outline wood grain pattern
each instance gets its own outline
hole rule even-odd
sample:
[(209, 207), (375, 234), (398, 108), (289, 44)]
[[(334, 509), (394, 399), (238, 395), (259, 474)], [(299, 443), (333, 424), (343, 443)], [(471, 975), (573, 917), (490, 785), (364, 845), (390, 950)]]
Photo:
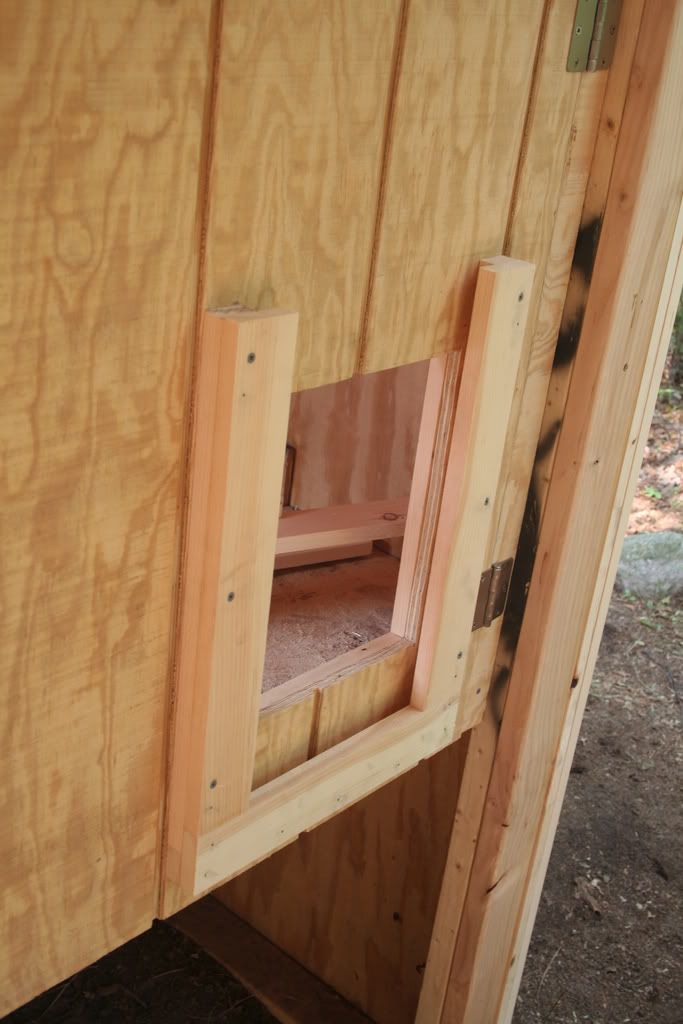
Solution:
[(274, 312), (236, 314), (226, 320), (227, 336), (234, 340), (235, 364), (234, 405), (222, 412), (230, 421), (227, 485), (217, 584), (214, 590), (216, 616), (211, 687), (207, 713), (200, 826), (201, 832), (214, 828), (246, 808), (251, 786), (279, 512), (280, 478), (284, 450), (297, 336), (298, 314)]
[(402, 537), (405, 531), (408, 497), (402, 496), (394, 499), (345, 505), (332, 505), (321, 508), (297, 511), (286, 515), (280, 519), (277, 536), (276, 551), (278, 555), (296, 554), (308, 551), (322, 551), (326, 548), (338, 547), (393, 537)]
[(391, 633), (371, 640), (265, 692), (262, 698), (258, 730), (253, 785), (254, 789), (279, 776), (345, 738), (378, 721), (408, 704), (415, 657), (415, 646)]
[(255, 750), (252, 789), (257, 789), (307, 760), (310, 755), (314, 727), (316, 722), (319, 696), (318, 691), (314, 690), (306, 695), (301, 695), (297, 701), (280, 708), (275, 708), (259, 716)]
[[(606, 82), (601, 75), (566, 76), (561, 62), (573, 13), (556, 6), (549, 15), (528, 129), (529, 143), (519, 183), (518, 203), (509, 234), (524, 253), (545, 263), (545, 274), (536, 278), (526, 343), (527, 378), (519, 382), (518, 419), (513, 445), (505, 460), (509, 472), (490, 560), (507, 556), (517, 543), (527, 490), (530, 494), (518, 557), (517, 582), (504, 623), (475, 635), (468, 671), (475, 686), (487, 686), (491, 676), (491, 653), (497, 646), (492, 691), (479, 726), (473, 730), (426, 971), (418, 1020), (427, 1024), (440, 1015), (497, 742), (516, 633), (521, 619), (523, 595), (528, 582), (555, 440), (563, 417), (566, 392), (555, 383), (567, 380), (575, 345), (576, 296), (570, 278), (573, 244), (582, 221), (581, 234), (592, 236), (601, 222), (642, 8), (642, 0), (627, 0), (622, 11), (617, 52)], [(584, 263), (585, 242), (578, 241), (575, 261)], [(552, 129), (559, 145), (547, 147), (544, 133)], [(533, 185), (539, 175), (551, 184), (546, 192)], [(584, 290), (588, 287), (583, 264), (578, 272)], [(551, 200), (552, 188), (559, 189), (558, 200)]]
[(541, 820), (513, 948), (510, 969), (506, 975), (499, 1017), (504, 1023), (511, 1020), (534, 923), (583, 717), (608, 611), (622, 547), (621, 539), (625, 537), (643, 453), (647, 440), (683, 285), (683, 208), (682, 204), (649, 348), (647, 361), (633, 415), (630, 435), (635, 441), (623, 465), (612, 513), (613, 538), (619, 538), (618, 543), (606, 545), (592, 598), (591, 607), (577, 662), (577, 675), (584, 685), (573, 690), (574, 696), (568, 708)]
[(443, 488), (459, 385), (459, 372), (463, 366), (458, 352), (431, 359), (425, 392), (414, 469), (411, 486), (405, 535), (400, 554), (400, 564), (392, 622), (392, 631), (415, 641), (420, 629), (429, 574), (431, 567), (436, 529), (443, 493)]
[(312, 755), (321, 753), (409, 704), (413, 678), (416, 650), (413, 644), (406, 643), (393, 653), (372, 663), (351, 675), (332, 683), (320, 690), (317, 726), (315, 733)]
[(317, 0), (235, 0), (229, 4), (223, 28), (210, 217), (207, 236), (206, 306), (241, 302), (256, 308), (280, 306), (299, 310), (302, 317), (294, 389), (314, 386), (351, 376), (355, 365), (372, 243), (387, 102), (392, 73), (395, 34), (400, 3), (396, 0), (373, 0), (361, 3), (338, 0), (321, 5)]
[(368, 1018), (345, 1002), (342, 998), (233, 914), (212, 897), (208, 897), (187, 908), (172, 919), (171, 923), (227, 968), (283, 1024), (371, 1024)]
[(298, 507), (305, 508), (398, 498), (410, 491), (425, 386), (429, 363), (422, 361), (375, 374), (367, 374), (321, 387), (297, 392), (292, 398), (287, 441), (297, 450), (291, 502)]
[(3, 907), (0, 947), (0, 1015), (149, 926), (156, 907), (155, 881), (169, 641), (175, 573), (182, 426), (194, 313), (198, 247), (197, 205), (211, 7), (199, 0), (174, 5), (124, 0), (115, 4), (4, 2), (0, 43), (0, 161), (2, 173), (0, 232), (2, 504), (3, 532), (0, 659), (3, 767), (0, 773), (0, 867)]
[(464, 347), (479, 261), (503, 249), (536, 54), (538, 36), (545, 0), (484, 0), (477, 4), (475, 17), (470, 4), (448, 0), (413, 0), (409, 7), (402, 64), (390, 134), (390, 147), (365, 334), (359, 364), (365, 373)]
[[(454, 806), (466, 745), (454, 745), (313, 831), (214, 893), (219, 899), (353, 1003), (362, 1007), (378, 1024), (408, 1024), (414, 1019), (441, 875)], [(406, 858), (411, 866), (406, 874)]]
[[(435, 944), (444, 943), (446, 965), (436, 986), (443, 997), (449, 966), (447, 932), (457, 929), (457, 906), (450, 916), (448, 902), (442, 895), (444, 915), (433, 922), (437, 898), (419, 908), (413, 899), (415, 874), (422, 880), (442, 879), (460, 777), (450, 779), (452, 800), (434, 799), (432, 783), (445, 760), (465, 758), (468, 737), (308, 835), (221, 891), (235, 896), (235, 909), (252, 919), (277, 942), (360, 1005), (374, 1010), (382, 997), (390, 1001), (388, 1013), (372, 1012), (376, 1019), (390, 1021), (413, 1020), (421, 979), (399, 963), (401, 946), (394, 933), (409, 935), (417, 948), (428, 949), (433, 925)], [(594, 132), (598, 111), (585, 109), (586, 120), (574, 118), (580, 76), (565, 75), (564, 63), (573, 10), (560, 4), (551, 7), (529, 121), (523, 168), (518, 172), (517, 195), (508, 230), (510, 251), (538, 263), (518, 388), (522, 388), (520, 438), (513, 455), (504, 457), (509, 471), (505, 499), (496, 517), (499, 527), (491, 558), (514, 552), (533, 463), (574, 241), (583, 199), (576, 186), (589, 164), (578, 165), (576, 157), (590, 161), (590, 145), (583, 141)], [(479, 822), (465, 817), (469, 811), (476, 815), (487, 786), (490, 759), (484, 771), (476, 771), (477, 751), (466, 757), (476, 798), (463, 801), (456, 835), (465, 834), (460, 848), (451, 847), (451, 879), (457, 875), (458, 854), (468, 869)], [(353, 915), (343, 915), (343, 898), (332, 885), (310, 884), (333, 864), (353, 877), (350, 899), (356, 900)], [(574, 199), (573, 229), (569, 217), (556, 225), (555, 210), (568, 174)], [(388, 938), (372, 899), (378, 887), (391, 901), (400, 921), (387, 922)], [(382, 888), (387, 873), (372, 868), (377, 849), (373, 836), (381, 836), (384, 866), (391, 864), (391, 890)], [(491, 650), (481, 652), (474, 664), (488, 686), (498, 631)], [(410, 838), (391, 810), (394, 799), (402, 805), (404, 820), (412, 823)], [(426, 986), (436, 956), (431, 948), (424, 977)], [(497, 717), (489, 721), (494, 750), (499, 726)], [(347, 950), (359, 950), (353, 961), (353, 974), (347, 972)], [(355, 835), (352, 858), (342, 852)], [(437, 820), (445, 826), (437, 835), (430, 831)], [(437, 1017), (428, 1014), (419, 1018), (429, 1024)], [(364, 824), (364, 838), (358, 833), (359, 819)], [(483, 742), (481, 729), (471, 735)], [(256, 908), (261, 898), (268, 908)], [(415, 962), (424, 964), (424, 952)], [(277, 883), (285, 877), (289, 887)]]
[(534, 265), (505, 257), (481, 261), (450, 446), (418, 650), (412, 699), (413, 707), (442, 706), (459, 702), (460, 733), (471, 724), (461, 714), (469, 682), (465, 670), (477, 596), (492, 524), (492, 516), (503, 470), (502, 461), (509, 430), (509, 420), (534, 276)]
[(279, 509), (280, 483), (296, 337), (297, 314), (280, 311), (251, 312), (233, 308), (204, 314), (193, 399), (193, 432), (190, 454), (188, 509), (181, 580), (180, 609), (168, 784), (163, 897), (166, 914), (191, 887), (198, 834), (245, 809), (251, 785)]
[(589, 678), (575, 676), (585, 632), (596, 627), (593, 591), (604, 584), (605, 565), (619, 543), (614, 512), (627, 498), (624, 469), (643, 429), (639, 423), (634, 434), (633, 416), (644, 392), (655, 398), (649, 379), (662, 308), (676, 305), (660, 299), (680, 265), (683, 131), (679, 116), (683, 85), (678, 49), (683, 39), (683, 6), (675, 1), (645, 7), (583, 330), (539, 542), (539, 550), (514, 666), (456, 952), (443, 1019), (509, 1020), (510, 1001), (502, 1018), (500, 1013), (513, 944), (536, 846), (536, 840), (574, 691), (589, 687)]
[[(541, 425), (546, 407), (546, 394), (553, 364), (565, 358), (556, 354), (562, 315), (573, 254), (600, 115), (600, 102), (605, 86), (605, 75), (567, 75), (564, 69), (565, 44), (572, 26), (573, 11), (556, 4), (548, 14), (527, 125), (528, 143), (519, 172), (515, 209), (509, 228), (509, 245), (545, 269), (536, 276), (513, 412), (513, 427), (505, 456), (506, 484), (494, 517), (498, 524), (486, 561), (508, 557), (517, 547), (530, 479), (535, 480), (528, 508), (537, 515), (536, 493), (543, 473), (534, 470), (534, 460), (558, 430), (557, 415), (546, 431)], [(520, 603), (530, 571), (528, 558), (536, 538), (527, 526), (518, 555), (517, 580), (505, 619), (474, 635), (467, 672), (471, 680), (469, 717), (475, 716), (478, 702), (482, 719), (472, 734), (422, 992), (418, 1017), (420, 1024), (429, 1024), (440, 1015), (494, 755), (505, 697), (505, 689), (521, 612)], [(618, 48), (613, 69), (618, 72), (623, 60), (630, 68), (630, 57)], [(484, 707), (480, 699), (491, 683), (490, 698)], [(557, 140), (549, 147), (548, 134)], [(539, 180), (546, 183), (543, 189), (536, 187)]]

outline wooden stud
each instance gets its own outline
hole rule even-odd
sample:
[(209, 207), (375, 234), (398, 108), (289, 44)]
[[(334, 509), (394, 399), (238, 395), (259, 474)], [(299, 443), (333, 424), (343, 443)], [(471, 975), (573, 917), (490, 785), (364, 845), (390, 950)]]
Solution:
[(460, 696), (477, 597), (500, 475), (534, 272), (533, 265), (503, 256), (481, 263), (456, 410), (419, 645), (413, 693), (414, 707), (443, 706)]
[(182, 886), (193, 870), (197, 835), (243, 811), (251, 789), (254, 755), (280, 497), (280, 485), (296, 336), (297, 314), (278, 311), (260, 313), (229, 310), (205, 314), (195, 398), (188, 520), (183, 577), (173, 742), (169, 783), (166, 876), (169, 883)]

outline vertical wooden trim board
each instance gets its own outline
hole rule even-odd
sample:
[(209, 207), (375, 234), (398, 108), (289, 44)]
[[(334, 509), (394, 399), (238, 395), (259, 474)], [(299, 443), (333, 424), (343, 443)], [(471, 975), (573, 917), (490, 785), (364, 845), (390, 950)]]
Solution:
[(504, 1022), (510, 1019), (521, 967), (516, 959), (525, 948), (533, 912), (525, 905), (528, 893), (539, 893), (538, 873), (547, 859), (548, 829), (542, 827), (549, 794), (556, 805), (564, 783), (577, 706), (583, 701), (590, 681), (584, 645), (594, 651), (606, 608), (607, 566), (616, 562), (623, 505), (628, 501), (633, 455), (644, 436), (645, 403), (654, 397), (653, 375), (661, 364), (662, 343), (673, 306), (670, 300), (675, 281), (680, 284), (680, 205), (683, 192), (683, 125), (679, 116), (683, 98), (683, 3), (670, 0), (645, 6), (583, 328), (539, 541), (539, 548), (517, 651), (470, 883), (461, 921), (442, 1020), (449, 1022)]
[(280, 489), (296, 338), (297, 314), (278, 311), (259, 313), (229, 310), (208, 312), (204, 318), (195, 393), (186, 553), (182, 581), (180, 629), (168, 800), (165, 909), (174, 904), (173, 891), (194, 868), (197, 836), (245, 809), (251, 786), (266, 635), (279, 511)]
[(476, 602), (500, 479), (508, 425), (520, 359), (534, 273), (532, 264), (501, 257), (483, 262), (480, 267), (442, 497), (417, 658), (412, 701), (415, 707), (437, 706), (449, 702), (454, 691), (461, 697)]

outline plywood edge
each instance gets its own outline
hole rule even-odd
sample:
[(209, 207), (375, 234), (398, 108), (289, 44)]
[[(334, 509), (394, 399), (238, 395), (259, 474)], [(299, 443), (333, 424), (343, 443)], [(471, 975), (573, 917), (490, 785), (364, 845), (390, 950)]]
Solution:
[(261, 700), (261, 715), (264, 716), (280, 710), (304, 698), (315, 690), (321, 690), (394, 654), (407, 647), (414, 646), (409, 640), (391, 633), (387, 633), (340, 655), (278, 686), (266, 691)]
[(215, 897), (209, 896), (195, 903), (170, 919), (169, 923), (193, 941), (229, 971), (283, 1024), (370, 1024), (370, 1019), (237, 916)]

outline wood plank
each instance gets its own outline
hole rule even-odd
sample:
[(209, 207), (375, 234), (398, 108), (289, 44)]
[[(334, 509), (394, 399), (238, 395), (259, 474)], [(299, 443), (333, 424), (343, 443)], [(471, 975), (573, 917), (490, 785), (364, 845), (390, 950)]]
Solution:
[(393, 537), (400, 537), (404, 534), (408, 504), (408, 496), (395, 499), (298, 511), (283, 516), (279, 521), (276, 546), (277, 555), (299, 554)]
[[(683, 94), (683, 75), (676, 51), (683, 41), (683, 8), (675, 2), (645, 7), (594, 274), (542, 531), (538, 556), (513, 671), (474, 868), (457, 946), (444, 1020), (499, 1020), (510, 956), (546, 799), (574, 688), (589, 686), (575, 675), (583, 636), (590, 619), (593, 596), (585, 581), (598, 579), (605, 557), (620, 541), (614, 534), (613, 504), (625, 496), (619, 492), (623, 464), (637, 441), (631, 427), (650, 356), (650, 340), (657, 321), (662, 286), (676, 261), (671, 259), (682, 190), (683, 132), (678, 114)], [(646, 253), (648, 273), (643, 274)]]
[[(421, 996), (418, 1017), (420, 1024), (429, 1024), (440, 1016), (497, 742), (508, 677), (531, 571), (548, 469), (547, 454), (553, 447), (564, 412), (564, 403), (556, 400), (553, 381), (568, 370), (574, 354), (578, 309), (569, 277), (572, 250), (580, 219), (581, 227), (575, 255), (584, 304), (592, 267), (585, 259), (586, 244), (600, 229), (643, 0), (626, 0), (622, 10), (618, 45), (609, 74), (602, 111), (597, 111), (603, 75), (565, 75), (563, 58), (574, 12), (557, 6), (549, 12), (528, 128), (529, 143), (520, 175), (517, 205), (510, 236), (518, 251), (546, 266), (545, 276), (536, 279), (525, 345), (525, 378), (519, 381), (518, 426), (511, 432), (515, 443), (505, 459), (508, 470), (497, 534), (489, 555), (491, 562), (507, 555), (517, 544), (527, 490), (529, 494), (512, 592), (505, 620), (474, 637), (468, 669), (470, 700), (479, 700), (475, 689), (489, 685), (493, 650), (497, 647), (490, 698), (471, 738)], [(557, 182), (559, 201), (553, 198), (553, 190), (534, 187), (539, 179)], [(546, 145), (549, 133), (559, 141), (553, 147)]]
[(173, 886), (184, 885), (184, 872), (192, 873), (197, 835), (245, 808), (251, 786), (280, 496), (280, 469), (284, 448), (298, 315), (279, 311), (259, 313), (230, 310), (207, 313), (204, 318), (198, 376), (196, 380), (188, 519), (182, 589), (173, 742), (169, 782), (166, 875), (169, 883), (167, 903), (173, 904)]
[(224, 966), (283, 1024), (369, 1024), (369, 1018), (344, 1001), (339, 995), (302, 967), (212, 897), (207, 897), (176, 915), (170, 922)]
[(462, 362), (458, 352), (430, 359), (409, 501), (404, 542), (401, 557), (391, 631), (416, 641), (420, 629), (439, 513), (458, 391), (459, 378)]
[(254, 794), (247, 810), (241, 815), (219, 828), (202, 836), (198, 845), (193, 895), (202, 895), (245, 870), (297, 838), (300, 834), (327, 820), (345, 807), (361, 799), (449, 744), (452, 738), (455, 721), (455, 709), (448, 707), (434, 711), (406, 708), (368, 728), (263, 787)]
[(252, 784), (252, 789), (257, 789), (309, 759), (317, 720), (318, 692), (314, 690), (307, 694), (302, 694), (297, 701), (259, 715)]
[(480, 0), (473, 18), (470, 4), (448, 0), (414, 0), (408, 5), (399, 81), (391, 123), (385, 181), (383, 185), (377, 239), (359, 367), (364, 373), (429, 357), (465, 345), (480, 259), (503, 250), (536, 55), (538, 36), (546, 3), (542, 0)]
[(350, 675), (328, 685), (319, 691), (318, 719), (312, 751), (313, 756), (328, 749), (397, 711), (409, 705), (412, 686), (416, 654), (416, 647), (412, 644), (407, 643), (392, 654), (371, 663)]
[(475, 606), (491, 527), (491, 518), (498, 486), (532, 285), (534, 272), (533, 265), (501, 256), (481, 263), (452, 435), (417, 658), (412, 703), (417, 707), (449, 705), (460, 695)]
[(300, 567), (302, 566), (369, 556), (373, 550), (373, 545), (371, 541), (361, 543), (347, 544), (326, 548), (311, 549), (284, 554), (276, 554), (274, 565), (275, 571), (280, 570)]
[(0, 1016), (147, 928), (155, 914), (157, 842), (162, 781), (169, 633), (172, 628), (178, 515), (182, 502), (183, 417), (193, 340), (204, 122), (211, 44), (211, 5), (195, 0), (178, 5), (122, 0), (114, 4), (48, 4), (29, 1), (2, 4), (0, 43), (0, 274), (3, 389), (0, 416), (3, 453), (0, 695), (3, 734), (0, 776), (0, 881), (3, 909), (0, 931)]
[(350, 3), (340, 0), (321, 5), (315, 0), (232, 0), (224, 20), (220, 61), (210, 216), (207, 234), (206, 306), (220, 306), (238, 300), (255, 308), (279, 306), (301, 310), (301, 322), (294, 387), (300, 389), (350, 377), (355, 366), (372, 245), (387, 105), (393, 73), (395, 36), (401, 4), (396, 0)]
[[(379, 1024), (412, 1024), (419, 994), (443, 864), (438, 864), (438, 851), (444, 857), (464, 756), (464, 745), (453, 745), (317, 828), (255, 868), (216, 891), (214, 895), (349, 1000), (359, 1005)], [(409, 854), (410, 868), (407, 875), (403, 849)], [(421, 817), (416, 810), (425, 807)]]

